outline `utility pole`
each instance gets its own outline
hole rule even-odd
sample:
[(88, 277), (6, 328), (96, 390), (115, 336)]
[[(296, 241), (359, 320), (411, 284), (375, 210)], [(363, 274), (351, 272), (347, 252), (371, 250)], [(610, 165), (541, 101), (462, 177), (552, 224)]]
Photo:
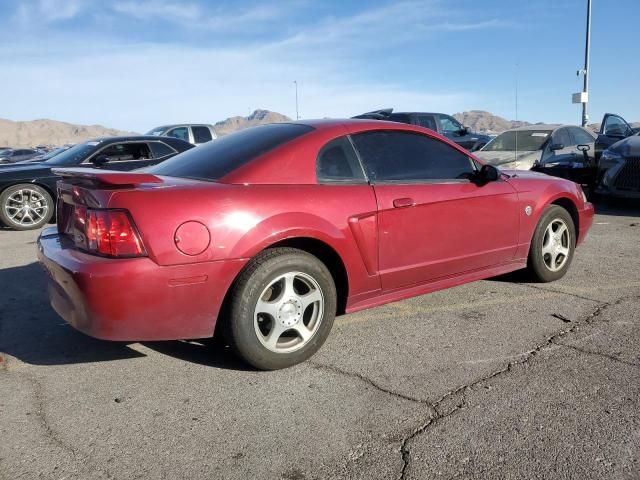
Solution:
[(298, 84), (297, 80), (294, 80), (295, 88), (295, 95), (296, 113), (296, 120), (299, 120), (298, 98)]
[(588, 98), (589, 76), (590, 41), (591, 31), (591, 10), (592, 12), (591, 4), (592, 4), (591, 0), (587, 0), (587, 13), (586, 36), (585, 52), (584, 71), (583, 70), (584, 80), (583, 91), (585, 95), (582, 104), (582, 126), (585, 127), (588, 122)]

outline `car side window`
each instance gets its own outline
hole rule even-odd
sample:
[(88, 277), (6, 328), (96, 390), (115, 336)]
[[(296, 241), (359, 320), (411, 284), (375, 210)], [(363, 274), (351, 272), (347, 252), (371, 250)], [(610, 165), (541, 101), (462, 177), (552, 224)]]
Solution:
[(351, 143), (347, 137), (340, 137), (329, 142), (321, 149), (318, 155), (316, 165), (316, 170), (317, 178), (319, 183), (366, 183), (366, 179), (364, 173)]
[(192, 131), (195, 143), (205, 143), (213, 139), (211, 133), (208, 127), (202, 126), (192, 126)]
[(133, 143), (118, 143), (110, 145), (103, 149), (95, 155), (93, 157), (97, 155), (105, 155), (109, 158), (109, 162), (115, 162), (130, 161), (150, 159), (152, 158), (149, 146), (145, 143)]
[(442, 114), (439, 118), (440, 125), (443, 133), (446, 134), (452, 134), (458, 132), (462, 129), (462, 125), (451, 117), (447, 116), (442, 116)]
[(189, 142), (189, 134), (188, 127), (177, 127), (172, 129), (167, 132), (166, 136), (168, 136), (180, 139)]
[(435, 119), (436, 118), (432, 115), (419, 115), (418, 118), (418, 124), (423, 127), (428, 128), (432, 130), (437, 131), (437, 127)]
[(595, 139), (586, 131), (581, 128), (575, 127), (571, 128), (571, 132), (576, 144), (579, 145), (594, 143)]
[(552, 143), (557, 144), (562, 144), (566, 148), (571, 147), (574, 143), (571, 138), (567, 129), (566, 128), (562, 128), (553, 133), (553, 139)]
[(375, 183), (388, 182), (411, 182), (462, 179), (469, 179), (475, 172), (475, 166), (472, 160), (465, 154), (437, 139), (418, 133), (398, 131), (372, 131), (358, 134), (352, 136), (357, 151), (364, 165), (369, 180)]
[(172, 154), (176, 153), (176, 150), (166, 144), (162, 142), (148, 142), (154, 158), (162, 158)]

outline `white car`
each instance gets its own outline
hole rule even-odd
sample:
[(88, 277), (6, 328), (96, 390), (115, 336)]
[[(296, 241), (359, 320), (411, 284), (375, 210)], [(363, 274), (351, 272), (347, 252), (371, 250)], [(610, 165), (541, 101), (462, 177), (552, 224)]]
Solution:
[(212, 125), (208, 124), (173, 124), (156, 127), (147, 132), (146, 135), (163, 136), (167, 136), (177, 138), (186, 141), (195, 145), (199, 145), (216, 139), (217, 136)]

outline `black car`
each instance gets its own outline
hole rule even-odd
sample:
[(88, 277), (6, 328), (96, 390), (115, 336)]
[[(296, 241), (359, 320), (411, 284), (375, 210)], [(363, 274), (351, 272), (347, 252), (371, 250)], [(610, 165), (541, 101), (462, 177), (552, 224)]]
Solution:
[(385, 120), (417, 125), (433, 130), (448, 138), (469, 151), (475, 151), (480, 149), (491, 140), (490, 136), (474, 132), (468, 127), (464, 126), (452, 116), (441, 113), (413, 112), (393, 112), (392, 108), (373, 111), (352, 118)]
[(51, 172), (54, 167), (72, 167), (104, 168), (110, 170), (132, 170), (157, 164), (181, 152), (195, 147), (191, 144), (176, 138), (148, 136), (132, 136), (130, 137), (111, 137), (97, 139), (78, 144), (42, 162), (34, 162), (12, 165), (0, 165), (0, 222), (9, 227), (18, 230), (27, 230), (39, 228), (50, 221), (55, 211), (56, 183), (59, 178)]
[(13, 163), (28, 160), (43, 154), (43, 152), (35, 149), (5, 149), (0, 152), (0, 164), (7, 163)]

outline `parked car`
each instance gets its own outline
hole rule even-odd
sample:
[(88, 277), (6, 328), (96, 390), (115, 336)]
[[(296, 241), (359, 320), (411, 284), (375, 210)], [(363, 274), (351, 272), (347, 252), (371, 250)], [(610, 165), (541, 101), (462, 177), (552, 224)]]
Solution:
[(17, 163), (23, 163), (30, 162), (28, 163), (37, 162), (42, 162), (46, 161), (63, 152), (74, 146), (71, 144), (52, 149), (47, 152), (42, 152), (38, 155), (28, 160), (23, 161)]
[(359, 119), (370, 119), (385, 120), (417, 125), (430, 129), (443, 135), (464, 148), (470, 151), (475, 151), (480, 149), (491, 140), (491, 136), (474, 132), (468, 127), (464, 126), (452, 116), (441, 113), (409, 112), (393, 112), (392, 108), (373, 111), (352, 118)]
[(167, 136), (177, 138), (186, 141), (195, 145), (206, 143), (217, 138), (216, 134), (212, 125), (206, 124), (175, 124), (157, 127), (146, 133), (146, 135), (161, 136)]
[(49, 274), (51, 302), (56, 311), (74, 327), (96, 338), (131, 341), (204, 338), (222, 332), (235, 352), (259, 369), (284, 368), (305, 360), (320, 348), (329, 334), (336, 313), (351, 312), (524, 268), (539, 282), (562, 278), (572, 261), (575, 246), (582, 242), (593, 221), (593, 209), (577, 183), (532, 172), (499, 171), (435, 132), (408, 124), (365, 120), (328, 120), (266, 125), (250, 128), (188, 151), (143, 172), (126, 173), (94, 170), (59, 169), (61, 198), (56, 228), (45, 229), (38, 240), (40, 261)]
[(632, 198), (640, 198), (640, 132), (618, 141), (609, 146), (601, 155), (598, 167), (598, 180), (596, 189), (596, 193), (613, 197)]
[(5, 149), (0, 155), (0, 163), (14, 163), (31, 159), (43, 153), (39, 151), (34, 149)]
[(589, 130), (581, 127), (568, 125), (549, 125), (536, 124), (521, 127), (504, 132), (495, 138), (479, 151), (475, 152), (478, 158), (500, 168), (524, 170), (532, 170), (559, 177), (566, 178), (581, 184), (592, 186), (595, 182), (597, 170), (595, 158), (595, 142), (596, 136)]
[(131, 137), (109, 137), (88, 141), (74, 146), (43, 162), (24, 163), (4, 166), (0, 170), (0, 223), (16, 230), (27, 230), (39, 228), (50, 221), (55, 212), (56, 188), (57, 177), (52, 173), (52, 167), (75, 166), (88, 170), (92, 168), (107, 168), (111, 170), (131, 170), (157, 164), (177, 154), (194, 147), (190, 144), (174, 138), (162, 138), (147, 136), (133, 136)]

